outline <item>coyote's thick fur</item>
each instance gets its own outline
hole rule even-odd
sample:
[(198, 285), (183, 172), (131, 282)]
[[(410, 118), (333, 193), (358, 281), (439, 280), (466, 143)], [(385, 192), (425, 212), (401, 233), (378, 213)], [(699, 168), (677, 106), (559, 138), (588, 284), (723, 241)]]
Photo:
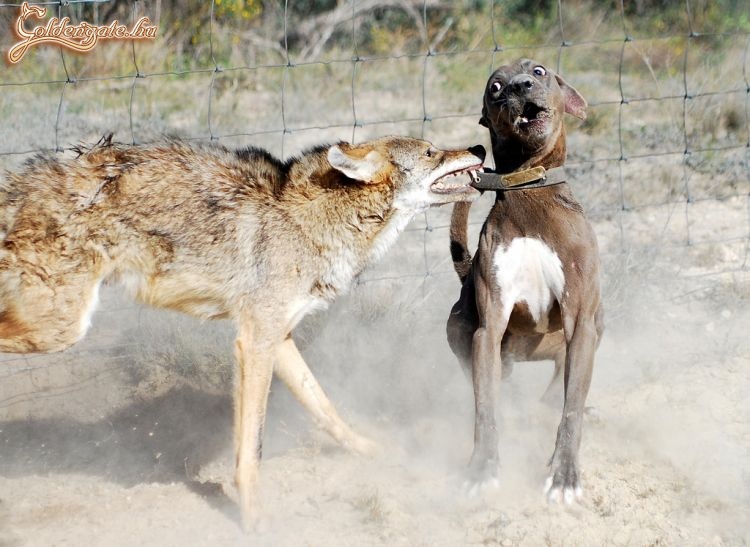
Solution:
[(389, 137), (356, 146), (344, 143), (316, 148), (284, 163), (258, 148), (232, 151), (219, 147), (194, 147), (177, 141), (142, 147), (113, 144), (108, 137), (89, 149), (78, 149), (78, 158), (38, 157), (29, 161), (21, 171), (0, 178), (0, 352), (50, 352), (63, 350), (85, 336), (102, 282), (114, 278), (130, 288), (137, 299), (152, 306), (177, 310), (202, 318), (229, 318), (237, 325), (236, 355), (238, 363), (235, 399), (235, 433), (236, 479), (243, 521), (249, 524), (255, 511), (254, 494), (271, 373), (275, 371), (312, 415), (337, 441), (356, 451), (367, 451), (371, 444), (342, 421), (305, 364), (289, 333), (304, 315), (327, 304), (346, 289), (369, 262), (382, 255), (413, 216), (427, 207), (475, 198), (479, 193), (469, 186), (473, 173), (481, 167), (485, 150), (441, 151), (415, 138)]

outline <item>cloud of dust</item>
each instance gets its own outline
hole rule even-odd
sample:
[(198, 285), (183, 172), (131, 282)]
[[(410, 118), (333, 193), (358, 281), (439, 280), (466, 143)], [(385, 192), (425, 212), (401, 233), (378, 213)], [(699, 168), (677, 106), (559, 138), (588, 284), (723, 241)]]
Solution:
[[(748, 345), (745, 337), (750, 315), (734, 285), (717, 282), (707, 287), (675, 283), (656, 268), (630, 259), (627, 266), (605, 261), (605, 303), (608, 319), (587, 403), (596, 409), (586, 421), (580, 458), (587, 499), (579, 513), (551, 512), (541, 494), (561, 412), (538, 401), (552, 373), (552, 363), (517, 363), (512, 377), (503, 382), (500, 403), (500, 488), (471, 499), (464, 495), (465, 470), (473, 447), (473, 392), (446, 341), (445, 322), (460, 287), (451, 275), (362, 284), (327, 311), (307, 318), (295, 334), (307, 362), (345, 420), (382, 447), (371, 459), (348, 454), (319, 432), (281, 383), (274, 383), (270, 400), (261, 477), (262, 501), (272, 524), (263, 537), (275, 543), (294, 545), (302, 534), (313, 543), (340, 537), (342, 542), (373, 541), (444, 544), (512, 538), (545, 541), (543, 524), (575, 542), (584, 523), (591, 543), (617, 541), (610, 517), (627, 515), (631, 541), (679, 541), (684, 533), (728, 542), (746, 537), (750, 495)], [(189, 515), (195, 525), (227, 527), (226, 544), (235, 542), (233, 504), (197, 486), (208, 477), (231, 489), (231, 440), (232, 328), (227, 322), (201, 323), (185, 317), (127, 306), (113, 289), (95, 320), (95, 328), (80, 350), (39, 370), (35, 382), (76, 386), (47, 399), (40, 392), (1, 422), (0, 447), (4, 477), (14, 479), (43, 474), (93, 477), (125, 488), (182, 483), (228, 517), (222, 526), (204, 514)], [(422, 253), (420, 235), (403, 239), (381, 268), (403, 273), (402, 256)], [(99, 350), (104, 340), (114, 340), (109, 353)]]

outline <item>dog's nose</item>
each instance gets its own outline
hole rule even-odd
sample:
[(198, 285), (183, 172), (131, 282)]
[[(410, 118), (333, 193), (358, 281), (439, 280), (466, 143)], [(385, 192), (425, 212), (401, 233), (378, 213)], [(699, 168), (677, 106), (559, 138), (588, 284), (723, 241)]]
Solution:
[(468, 151), (479, 158), (483, 163), (486, 156), (486, 152), (485, 148), (481, 145), (476, 145), (469, 148), (468, 147)]
[(520, 74), (511, 79), (509, 86), (510, 87), (518, 89), (522, 91), (527, 91), (534, 87), (534, 82), (533, 78), (529, 75), (525, 74)]

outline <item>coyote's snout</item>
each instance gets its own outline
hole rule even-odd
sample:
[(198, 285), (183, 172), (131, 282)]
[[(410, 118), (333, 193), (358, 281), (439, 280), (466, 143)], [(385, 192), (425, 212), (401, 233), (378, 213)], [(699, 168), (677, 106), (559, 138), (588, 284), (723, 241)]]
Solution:
[(446, 152), (416, 138), (388, 137), (358, 145), (342, 143), (314, 149), (284, 163), (258, 148), (232, 151), (219, 147), (192, 147), (176, 141), (144, 148), (114, 144), (107, 138), (90, 149), (79, 149), (75, 160), (50, 156), (33, 158), (20, 172), (7, 174), (0, 184), (0, 352), (51, 352), (65, 349), (85, 336), (102, 281), (119, 279), (142, 302), (204, 318), (230, 318), (237, 324), (235, 416), (236, 479), (243, 519), (247, 525), (255, 509), (254, 494), (268, 391), (274, 371), (319, 423), (339, 442), (356, 451), (367, 451), (371, 442), (353, 432), (339, 417), (295, 347), (289, 333), (304, 315), (333, 301), (371, 261), (381, 255), (415, 214), (431, 206), (474, 199), (479, 193), (470, 186), (474, 172), (482, 167), (484, 148)]

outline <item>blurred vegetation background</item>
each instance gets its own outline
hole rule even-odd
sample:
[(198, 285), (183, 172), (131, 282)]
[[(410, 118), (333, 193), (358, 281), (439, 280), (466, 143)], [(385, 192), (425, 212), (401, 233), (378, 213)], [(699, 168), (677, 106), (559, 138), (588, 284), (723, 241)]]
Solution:
[[(589, 101), (587, 121), (570, 121), (570, 158), (586, 179), (594, 169), (598, 176), (576, 192), (593, 216), (610, 224), (602, 246), (613, 250), (658, 237), (682, 245), (717, 236), (699, 221), (703, 204), (732, 197), (743, 200), (750, 181), (747, 152), (750, 141), (750, 0), (465, 0), (450, 2), (443, 0), (205, 0), (94, 0), (57, 6), (48, 4), (47, 20), (54, 16), (103, 25), (116, 20), (129, 26), (145, 15), (159, 28), (156, 41), (104, 41), (87, 54), (74, 54), (46, 44), (31, 48), (19, 64), (0, 68), (0, 167), (12, 165), (38, 150), (62, 150), (78, 142), (94, 142), (110, 131), (123, 142), (148, 143), (169, 134), (192, 140), (212, 140), (228, 146), (258, 145), (284, 158), (321, 141), (359, 141), (386, 134), (406, 134), (426, 138), (441, 146), (461, 146), (487, 140), (477, 124), (485, 81), (494, 68), (521, 56), (531, 57), (561, 72)], [(648, 213), (649, 228), (642, 229), (643, 217), (629, 227), (626, 213), (659, 205), (686, 208), (686, 215)], [(737, 220), (721, 235), (743, 245), (749, 231), (744, 205), (737, 202)], [(1, 4), (0, 28), (10, 28), (19, 11), (14, 5)], [(12, 32), (2, 32), (0, 44), (5, 51), (14, 40)], [(435, 258), (443, 261), (442, 247), (436, 247)], [(33, 100), (33, 110), (21, 108)]]
[[(617, 37), (655, 38), (666, 35), (717, 35), (750, 31), (750, 5), (747, 0), (604, 0), (508, 0), (502, 1), (474, 0), (451, 1), (433, 0), (309, 0), (305, 1), (221, 0), (197, 2), (190, 0), (111, 0), (69, 4), (63, 12), (73, 20), (104, 24), (116, 19), (124, 23), (144, 14), (158, 25), (162, 69), (183, 70), (214, 64), (226, 67), (242, 65), (249, 66), (290, 61), (301, 62), (317, 59), (324, 50), (364, 56), (421, 54), (427, 51), (443, 52), (464, 50), (516, 48), (520, 46), (558, 45), (563, 41), (571, 44)], [(8, 29), (17, 11), (6, 7), (0, 10), (0, 24)], [(49, 17), (58, 9), (50, 5)], [(712, 46), (720, 45), (715, 38)]]

